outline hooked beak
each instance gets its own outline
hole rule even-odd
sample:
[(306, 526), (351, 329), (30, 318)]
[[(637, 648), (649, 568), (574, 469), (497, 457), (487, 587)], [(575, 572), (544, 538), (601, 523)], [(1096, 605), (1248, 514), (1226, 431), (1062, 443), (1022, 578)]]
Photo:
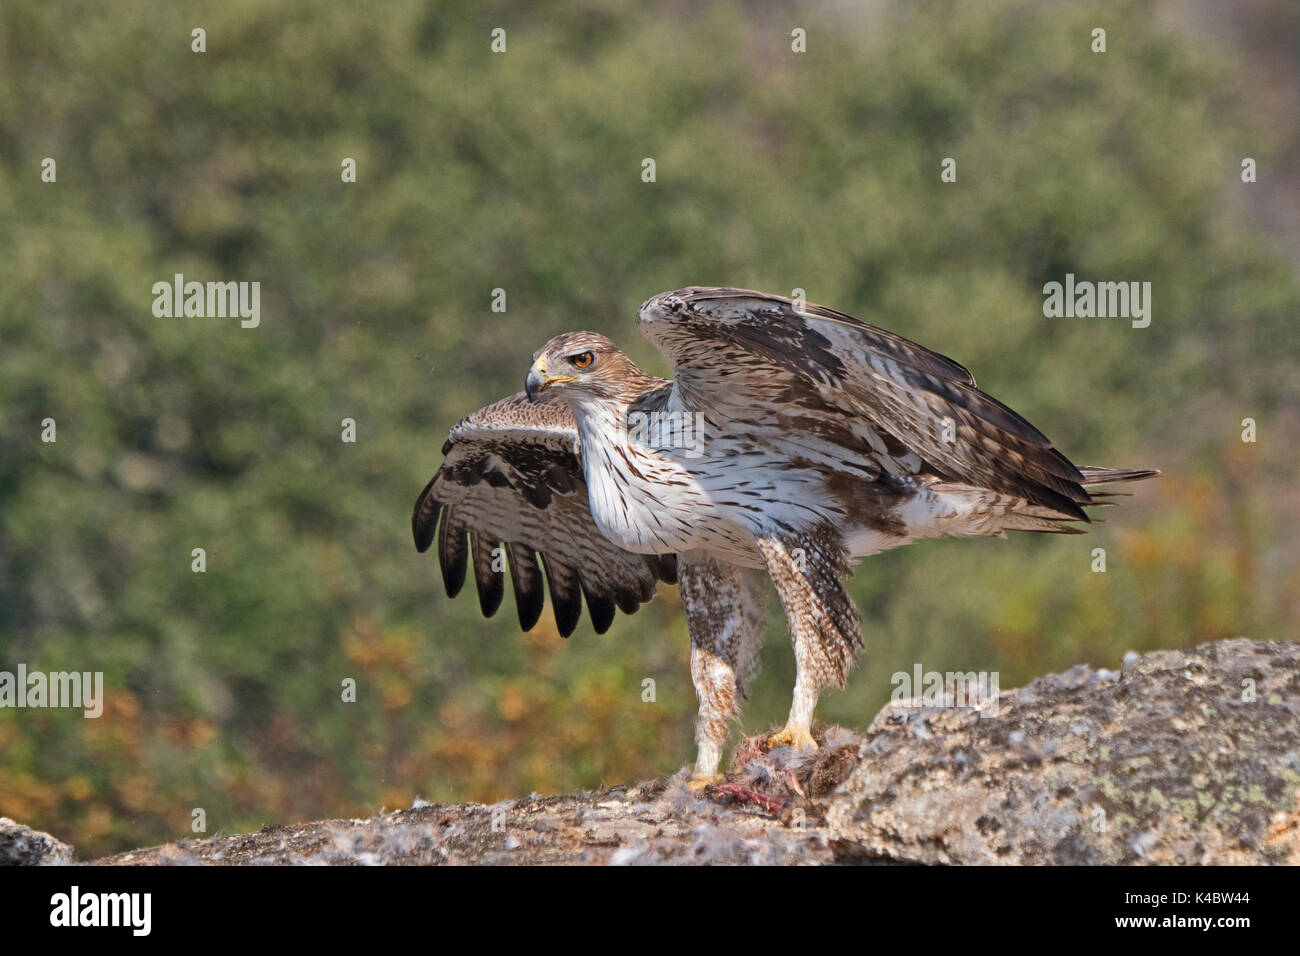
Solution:
[(576, 380), (575, 376), (552, 376), (547, 372), (546, 361), (545, 357), (539, 357), (533, 364), (528, 373), (525, 380), (525, 392), (530, 402), (535, 402), (539, 392), (554, 384)]

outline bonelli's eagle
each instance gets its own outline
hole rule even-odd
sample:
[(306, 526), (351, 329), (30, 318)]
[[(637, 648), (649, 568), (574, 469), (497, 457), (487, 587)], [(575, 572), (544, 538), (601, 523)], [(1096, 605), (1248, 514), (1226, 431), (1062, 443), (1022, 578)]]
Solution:
[(543, 611), (545, 577), (558, 630), (567, 637), (579, 621), (584, 599), (595, 630), (603, 634), (619, 609), (630, 615), (653, 596), (657, 582), (679, 583), (691, 635), (691, 671), (699, 702), (693, 787), (715, 782), (728, 728), (753, 673), (764, 622), (764, 578), (771, 578), (785, 611), (798, 669), (788, 722), (769, 744), (809, 748), (815, 703), (823, 686), (842, 686), (861, 642), (858, 612), (844, 585), (851, 559), (938, 536), (1003, 536), (1007, 530), (1079, 533), (1089, 505), (1102, 504), (1092, 486), (1151, 477), (1156, 471), (1076, 467), (1020, 415), (980, 390), (964, 366), (901, 337), (823, 307), (741, 289), (691, 287), (655, 296), (640, 307), (637, 326), (673, 365), (671, 381), (644, 374), (604, 335), (581, 331), (556, 336), (535, 353), (524, 391), (473, 413), (453, 428), (443, 448), (445, 459), (418, 499), (412, 521), (416, 547), (423, 553), (436, 540), (446, 593), (457, 595), (471, 566), (483, 613), (491, 616), (502, 602), (506, 557), (521, 627), (528, 631)]

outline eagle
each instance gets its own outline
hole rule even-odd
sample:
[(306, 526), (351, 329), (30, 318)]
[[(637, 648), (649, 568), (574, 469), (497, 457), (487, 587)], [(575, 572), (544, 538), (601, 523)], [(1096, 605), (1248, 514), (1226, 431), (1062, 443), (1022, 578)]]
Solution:
[(1093, 486), (1153, 477), (1158, 471), (1075, 466), (1022, 416), (981, 390), (965, 366), (905, 338), (820, 305), (743, 289), (690, 287), (656, 295), (640, 306), (636, 325), (673, 367), (671, 380), (643, 373), (607, 336), (591, 332), (561, 333), (534, 353), (523, 391), (480, 409), (453, 426), (442, 449), (443, 461), (416, 501), (412, 521), (415, 546), (423, 554), (436, 540), (445, 591), (454, 598), (472, 567), (482, 613), (491, 617), (502, 604), (507, 564), (522, 630), (537, 624), (548, 589), (556, 627), (565, 638), (574, 632), (585, 604), (597, 634), (654, 597), (659, 582), (678, 585), (690, 633), (690, 670), (699, 703), (692, 789), (715, 784), (729, 728), (755, 674), (769, 579), (784, 611), (797, 664), (793, 699), (785, 727), (767, 740), (768, 747), (815, 748), (812, 716), (822, 688), (842, 686), (862, 644), (859, 613), (845, 586), (852, 562), (914, 541), (944, 536), (1006, 536), (1007, 531), (1081, 533), (1090, 506), (1112, 503)]

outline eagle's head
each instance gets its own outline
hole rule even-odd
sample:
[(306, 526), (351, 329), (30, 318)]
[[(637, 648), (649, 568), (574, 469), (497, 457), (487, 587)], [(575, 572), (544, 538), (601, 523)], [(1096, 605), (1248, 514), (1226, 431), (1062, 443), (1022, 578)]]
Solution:
[(646, 377), (609, 338), (593, 332), (570, 332), (554, 337), (533, 355), (533, 362), (525, 380), (525, 390), (529, 399), (535, 401), (541, 392), (549, 390), (573, 404), (582, 404), (588, 401), (631, 401), (644, 390), (639, 387)]

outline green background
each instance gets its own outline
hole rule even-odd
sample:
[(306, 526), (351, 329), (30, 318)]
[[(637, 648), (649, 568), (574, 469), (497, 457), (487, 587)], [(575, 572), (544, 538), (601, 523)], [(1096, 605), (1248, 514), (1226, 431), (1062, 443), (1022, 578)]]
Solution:
[[(853, 582), (868, 649), (846, 692), (826, 695), (819, 716), (864, 729), (902, 670), (999, 670), (1004, 689), (1080, 662), (1115, 668), (1124, 652), (1228, 638), (1294, 639), (1300, 589), (1294, 521), (1300, 335), (1295, 251), (1250, 212), (1273, 204), (1285, 135), (1263, 115), (1238, 59), (1194, 41), (1145, 4), (1008, 2), (799, 6), (467, 3), (16, 2), (0, 10), (0, 669), (103, 670), (108, 692), (101, 719), (66, 710), (0, 710), (0, 812), (74, 842), (85, 856), (190, 835), (191, 810), (204, 808), (209, 832), (442, 801), (495, 799), (669, 775), (693, 757), (686, 628), (674, 588), (599, 639), (585, 621), (566, 643), (548, 619), (521, 637), (511, 607), (483, 622), (471, 592), (446, 600), (433, 556), (414, 553), (408, 517), (451, 423), (520, 386), (532, 350), (557, 332), (586, 328), (611, 335), (649, 372), (668, 368), (632, 325), (635, 306), (654, 293), (690, 284), (726, 284), (808, 296), (953, 356), (1079, 463), (1164, 469), (1087, 536), (927, 542), (863, 562)], [(1121, 319), (1044, 319), (1041, 287), (1065, 276), (1153, 283), (1153, 323), (1140, 331)], [(180, 271), (190, 280), (261, 281), (261, 328), (243, 330), (236, 319), (154, 318), (151, 287)], [(743, 729), (762, 732), (784, 720), (794, 671), (783, 623), (775, 613)], [(1261, 182), (1240, 181), (1244, 156), (1258, 159)], [(942, 158), (957, 159), (957, 183), (939, 181)], [(357, 159), (358, 182), (341, 183), (342, 158)], [(207, 29), (207, 53), (190, 52), (193, 27)], [(357, 443), (340, 442), (342, 418), (356, 419)], [(42, 158), (57, 160), (57, 183), (40, 181)], [(345, 677), (358, 680), (358, 702), (340, 702)], [(807, 53), (791, 52), (792, 28), (807, 30)], [(1259, 441), (1241, 442), (1242, 419), (1256, 419)], [(489, 50), (495, 27), (507, 30), (507, 53)], [(190, 571), (194, 547), (206, 549), (207, 573)], [(1107, 53), (1090, 51), (1096, 26), (1107, 29)], [(44, 418), (57, 421), (57, 443), (39, 440)], [(1106, 548), (1108, 572), (1091, 572), (1095, 547)], [(489, 310), (496, 287), (507, 290), (507, 312)], [(641, 181), (643, 158), (656, 159), (657, 182)], [(641, 701), (644, 678), (656, 680), (657, 701)]]

